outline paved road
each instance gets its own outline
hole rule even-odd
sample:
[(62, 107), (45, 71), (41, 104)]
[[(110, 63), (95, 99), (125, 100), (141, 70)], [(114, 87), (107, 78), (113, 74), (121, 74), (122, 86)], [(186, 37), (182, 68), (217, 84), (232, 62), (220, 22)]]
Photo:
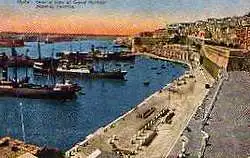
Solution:
[[(229, 80), (224, 81), (214, 104), (210, 118), (206, 127), (205, 125), (205, 130), (210, 136), (205, 152), (205, 157), (208, 158), (237, 158), (246, 157), (250, 156), (250, 132), (249, 127), (250, 117), (250, 97), (249, 99), (250, 91), (250, 74), (246, 72), (229, 72)], [(188, 126), (190, 130), (183, 133), (188, 139), (188, 142), (186, 146), (187, 154), (191, 157), (197, 157), (200, 151), (202, 135), (201, 132), (201, 125), (204, 115), (204, 111), (208, 111), (209, 104), (212, 99), (218, 85), (216, 82), (214, 86), (210, 91), (204, 102), (198, 109), (195, 116), (191, 120)], [(181, 149), (181, 139), (179, 139), (177, 143), (171, 152), (170, 157), (176, 157), (176, 155), (180, 153)]]

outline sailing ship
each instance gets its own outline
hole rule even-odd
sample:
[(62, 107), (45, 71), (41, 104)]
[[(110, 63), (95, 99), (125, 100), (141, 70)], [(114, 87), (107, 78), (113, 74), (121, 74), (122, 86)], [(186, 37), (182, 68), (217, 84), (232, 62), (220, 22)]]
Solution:
[[(51, 71), (58, 76), (77, 77), (97, 78), (118, 79), (125, 79), (125, 75), (127, 74), (127, 71), (123, 71), (120, 69), (116, 69), (112, 71), (106, 71), (104, 68), (104, 63), (101, 71), (96, 71), (94, 68), (93, 64), (93, 60), (85, 60), (90, 58), (88, 53), (82, 53), (78, 52), (74, 53), (70, 52), (67, 54), (57, 54), (57, 55), (61, 56), (58, 66), (54, 66), (54, 69), (50, 69), (49, 66), (49, 62), (44, 61), (40, 61), (34, 62), (33, 69), (35, 75), (40, 75), (44, 76), (49, 74)], [(92, 45), (92, 53), (94, 49)]]
[[(26, 76), (24, 79), (20, 79), (20, 81), (17, 77), (17, 65), (13, 70), (14, 78), (9, 80), (8, 75), (8, 67), (2, 67), (2, 78), (0, 81), (0, 96), (5, 96), (16, 97), (25, 98), (46, 99), (71, 99), (75, 97), (77, 92), (81, 89), (77, 84), (70, 83), (70, 81), (64, 81), (64, 83), (58, 83), (51, 85), (43, 85), (33, 84), (29, 83), (29, 79), (26, 66)], [(12, 56), (16, 56), (17, 54), (15, 49), (13, 46), (12, 51)]]

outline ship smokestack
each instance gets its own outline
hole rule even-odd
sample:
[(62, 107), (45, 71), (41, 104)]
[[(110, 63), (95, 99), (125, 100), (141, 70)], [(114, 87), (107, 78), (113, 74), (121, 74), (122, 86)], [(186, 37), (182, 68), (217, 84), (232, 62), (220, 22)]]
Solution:
[(40, 40), (38, 40), (38, 59), (41, 60), (41, 53)]
[(14, 47), (12, 47), (11, 50), (12, 56), (14, 57), (15, 63), (15, 67), (13, 69), (14, 79), (16, 83), (17, 81), (17, 53)]

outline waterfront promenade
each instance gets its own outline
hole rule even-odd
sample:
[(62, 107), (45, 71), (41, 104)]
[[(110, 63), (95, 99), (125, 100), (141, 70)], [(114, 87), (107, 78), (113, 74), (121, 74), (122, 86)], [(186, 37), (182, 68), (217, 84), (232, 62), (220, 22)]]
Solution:
[[(127, 113), (105, 127), (99, 129), (93, 134), (89, 135), (85, 141), (77, 144), (70, 150), (65, 155), (72, 158), (82, 158), (90, 156), (96, 157), (101, 154), (111, 155), (115, 157), (114, 153), (124, 156), (141, 157), (166, 157), (180, 136), (182, 132), (200, 104), (201, 104), (208, 91), (205, 87), (206, 83), (213, 84), (213, 78), (204, 70), (199, 67), (197, 67), (179, 78), (179, 80), (174, 82), (160, 90), (156, 92), (133, 109)], [(167, 116), (162, 115), (163, 111), (167, 110), (171, 111), (170, 112), (175, 114), (169, 123), (163, 123)], [(145, 109), (154, 109), (150, 115), (144, 118), (138, 117), (138, 115), (142, 114)], [(158, 134), (145, 146), (145, 140), (152, 135), (155, 131)], [(156, 55), (143, 54), (157, 59), (168, 60), (167, 58), (155, 56)]]
[[(226, 157), (231, 158), (245, 157), (249, 156), (250, 150), (249, 146), (250, 142), (249, 124), (249, 93), (250, 87), (249, 76), (249, 72), (229, 72), (228, 79), (225, 79), (223, 83), (220, 87), (217, 95), (215, 95), (217, 90), (219, 86), (219, 82), (216, 82), (213, 87), (210, 91), (202, 105), (198, 109), (196, 113), (191, 120), (188, 125), (189, 130), (185, 130), (182, 137), (178, 140), (175, 146), (171, 152), (168, 158), (175, 158), (178, 154), (182, 153), (182, 148), (183, 140), (185, 140), (185, 154), (191, 157), (196, 157), (203, 156), (206, 158), (215, 158)], [(205, 131), (209, 137), (206, 143), (202, 145), (202, 140), (204, 136), (204, 131), (202, 134), (201, 130)], [(210, 110), (210, 115), (208, 118), (207, 123), (203, 125), (203, 121), (205, 116)], [(214, 96), (217, 98), (212, 102)], [(211, 103), (213, 105), (211, 109), (210, 108)]]
[[(196, 111), (200, 104), (202, 104), (204, 98), (208, 92), (204, 85), (208, 83), (212, 84), (213, 80), (211, 76), (205, 71), (198, 68), (193, 71), (193, 72), (196, 77), (196, 82), (192, 83), (188, 89), (184, 90), (184, 88), (180, 88), (184, 91), (181, 94), (173, 95), (171, 97), (170, 107), (175, 109), (176, 115), (171, 124), (163, 124), (158, 127), (158, 135), (148, 148), (146, 148), (139, 154), (136, 157), (140, 158), (145, 157), (159, 158), (160, 157), (168, 157), (169, 153), (179, 137), (180, 137), (186, 126)], [(166, 100), (164, 104), (168, 104), (168, 100)]]

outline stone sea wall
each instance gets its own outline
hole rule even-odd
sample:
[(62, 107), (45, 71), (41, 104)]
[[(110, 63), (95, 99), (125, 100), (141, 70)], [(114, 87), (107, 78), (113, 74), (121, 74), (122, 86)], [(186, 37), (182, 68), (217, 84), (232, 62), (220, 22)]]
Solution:
[(212, 62), (209, 58), (205, 57), (203, 57), (202, 62), (203, 67), (213, 76), (213, 78), (217, 79), (220, 72), (221, 67), (219, 67), (216, 63)]
[(201, 51), (200, 64), (203, 65), (204, 68), (210, 73), (213, 78), (217, 79), (220, 71), (222, 71), (219, 69), (223, 69), (218, 65), (219, 64), (214, 62), (206, 55), (209, 50), (210, 49), (202, 48)]
[(201, 57), (202, 55), (200, 62), (209, 73), (215, 78), (217, 78), (220, 73), (222, 69), (226, 69), (228, 71), (246, 71), (250, 72), (250, 52), (240, 49), (231, 49), (223, 47), (204, 45), (201, 50)]

